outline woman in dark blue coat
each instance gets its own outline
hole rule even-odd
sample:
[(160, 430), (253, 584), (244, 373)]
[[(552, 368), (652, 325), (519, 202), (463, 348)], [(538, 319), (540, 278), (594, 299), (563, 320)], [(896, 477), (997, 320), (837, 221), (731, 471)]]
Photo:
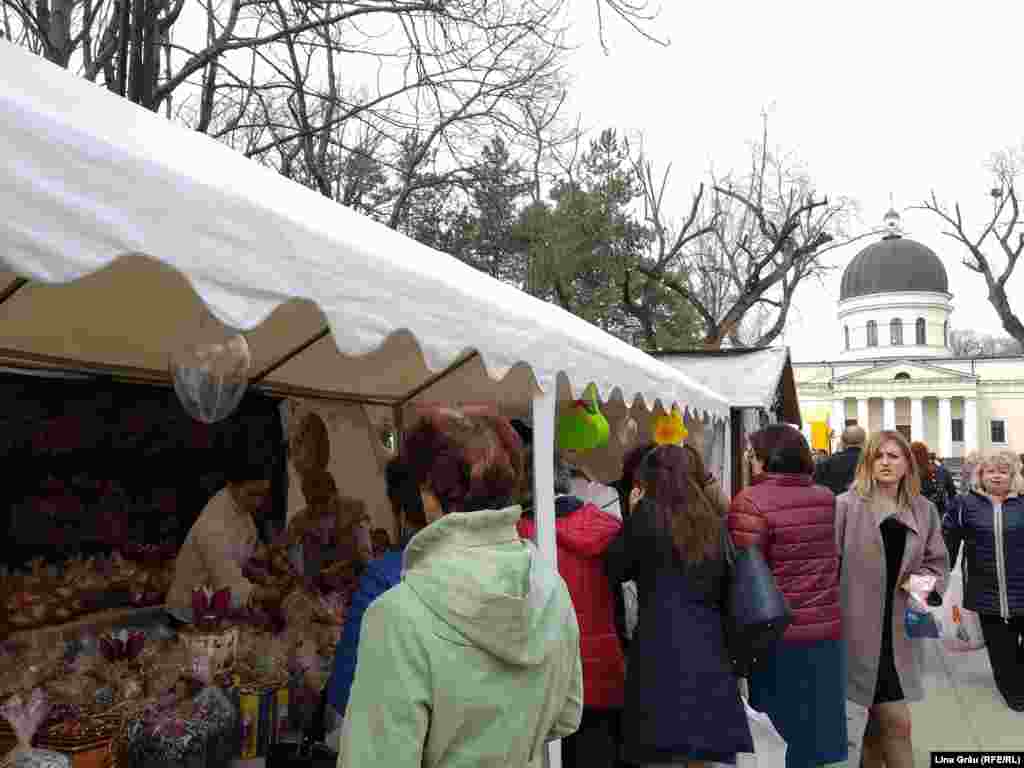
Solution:
[(354, 679), (363, 617), (370, 605), (381, 595), (401, 581), (403, 552), (407, 543), (426, 523), (422, 501), (418, 488), (407, 467), (400, 458), (394, 458), (386, 465), (386, 485), (399, 533), (399, 547), (385, 553), (368, 564), (361, 577), (358, 588), (352, 598), (342, 635), (337, 645), (332, 673), (327, 685), (327, 701), (340, 715), (344, 716)]
[(647, 452), (634, 479), (633, 507), (621, 534), (606, 553), (606, 569), (615, 586), (634, 579), (638, 589), (639, 621), (629, 650), (623, 723), (626, 761), (638, 765), (667, 765), (706, 761), (735, 764), (737, 753), (754, 752), (748, 722), (726, 651), (721, 618), (727, 573), (722, 548), (724, 524), (717, 508), (692, 475), (689, 457), (681, 447), (668, 445)]
[(978, 463), (974, 487), (967, 493), (957, 497), (943, 519), (943, 531), (951, 562), (955, 561), (963, 543), (964, 608), (978, 612), (996, 684), (1011, 709), (1024, 712), (1024, 494), (1024, 486), (1019, 457), (1006, 450), (985, 458)]

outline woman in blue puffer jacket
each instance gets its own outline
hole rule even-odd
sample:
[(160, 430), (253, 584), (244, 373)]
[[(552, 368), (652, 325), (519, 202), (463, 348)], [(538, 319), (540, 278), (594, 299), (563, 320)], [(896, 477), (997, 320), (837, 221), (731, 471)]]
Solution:
[(969, 492), (956, 497), (943, 518), (943, 531), (951, 562), (955, 561), (963, 543), (964, 607), (979, 614), (996, 684), (1011, 709), (1024, 712), (1024, 483), (1019, 456), (1009, 451), (1002, 451), (984, 458), (978, 463), (974, 485)]

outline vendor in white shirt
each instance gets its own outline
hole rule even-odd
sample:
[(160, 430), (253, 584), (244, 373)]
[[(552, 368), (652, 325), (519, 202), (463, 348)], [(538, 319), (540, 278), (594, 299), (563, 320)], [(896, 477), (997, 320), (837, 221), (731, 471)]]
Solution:
[(271, 490), (271, 468), (267, 463), (250, 459), (243, 455), (236, 455), (229, 463), (227, 470), (227, 486), (211, 498), (191, 529), (176, 559), (174, 580), (167, 596), (167, 610), (176, 620), (192, 624), (192, 590), (206, 586), (215, 591), (230, 587), (233, 607), (239, 608), (281, 599), (276, 590), (251, 583), (243, 574), (243, 566), (254, 553), (259, 540), (255, 519), (261, 519)]

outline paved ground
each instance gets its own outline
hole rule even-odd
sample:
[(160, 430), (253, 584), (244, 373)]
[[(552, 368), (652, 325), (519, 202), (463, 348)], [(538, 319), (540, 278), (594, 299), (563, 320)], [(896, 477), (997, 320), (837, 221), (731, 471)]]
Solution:
[(995, 687), (986, 650), (965, 654), (953, 654), (946, 652), (938, 641), (924, 641), (928, 643), (925, 686), (927, 695), (922, 702), (912, 705), (916, 764), (922, 768), (929, 765), (929, 751), (934, 750), (1024, 750), (1024, 713), (1016, 713), (1009, 709)]

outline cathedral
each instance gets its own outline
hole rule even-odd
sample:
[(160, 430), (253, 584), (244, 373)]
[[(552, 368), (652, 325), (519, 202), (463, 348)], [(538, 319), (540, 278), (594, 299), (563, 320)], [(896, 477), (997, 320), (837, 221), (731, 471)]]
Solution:
[(974, 451), (1011, 450), (1024, 453), (1024, 358), (1019, 356), (955, 358), (950, 348), (950, 319), (953, 296), (943, 262), (932, 249), (903, 235), (899, 214), (892, 209), (886, 214), (884, 236), (858, 253), (843, 273), (838, 304), (840, 338), (836, 340), (840, 352), (832, 360), (793, 363), (805, 433), (816, 449), (835, 450), (843, 428), (856, 423), (871, 431), (896, 428), (910, 440), (921, 440), (942, 459), (957, 461)]

